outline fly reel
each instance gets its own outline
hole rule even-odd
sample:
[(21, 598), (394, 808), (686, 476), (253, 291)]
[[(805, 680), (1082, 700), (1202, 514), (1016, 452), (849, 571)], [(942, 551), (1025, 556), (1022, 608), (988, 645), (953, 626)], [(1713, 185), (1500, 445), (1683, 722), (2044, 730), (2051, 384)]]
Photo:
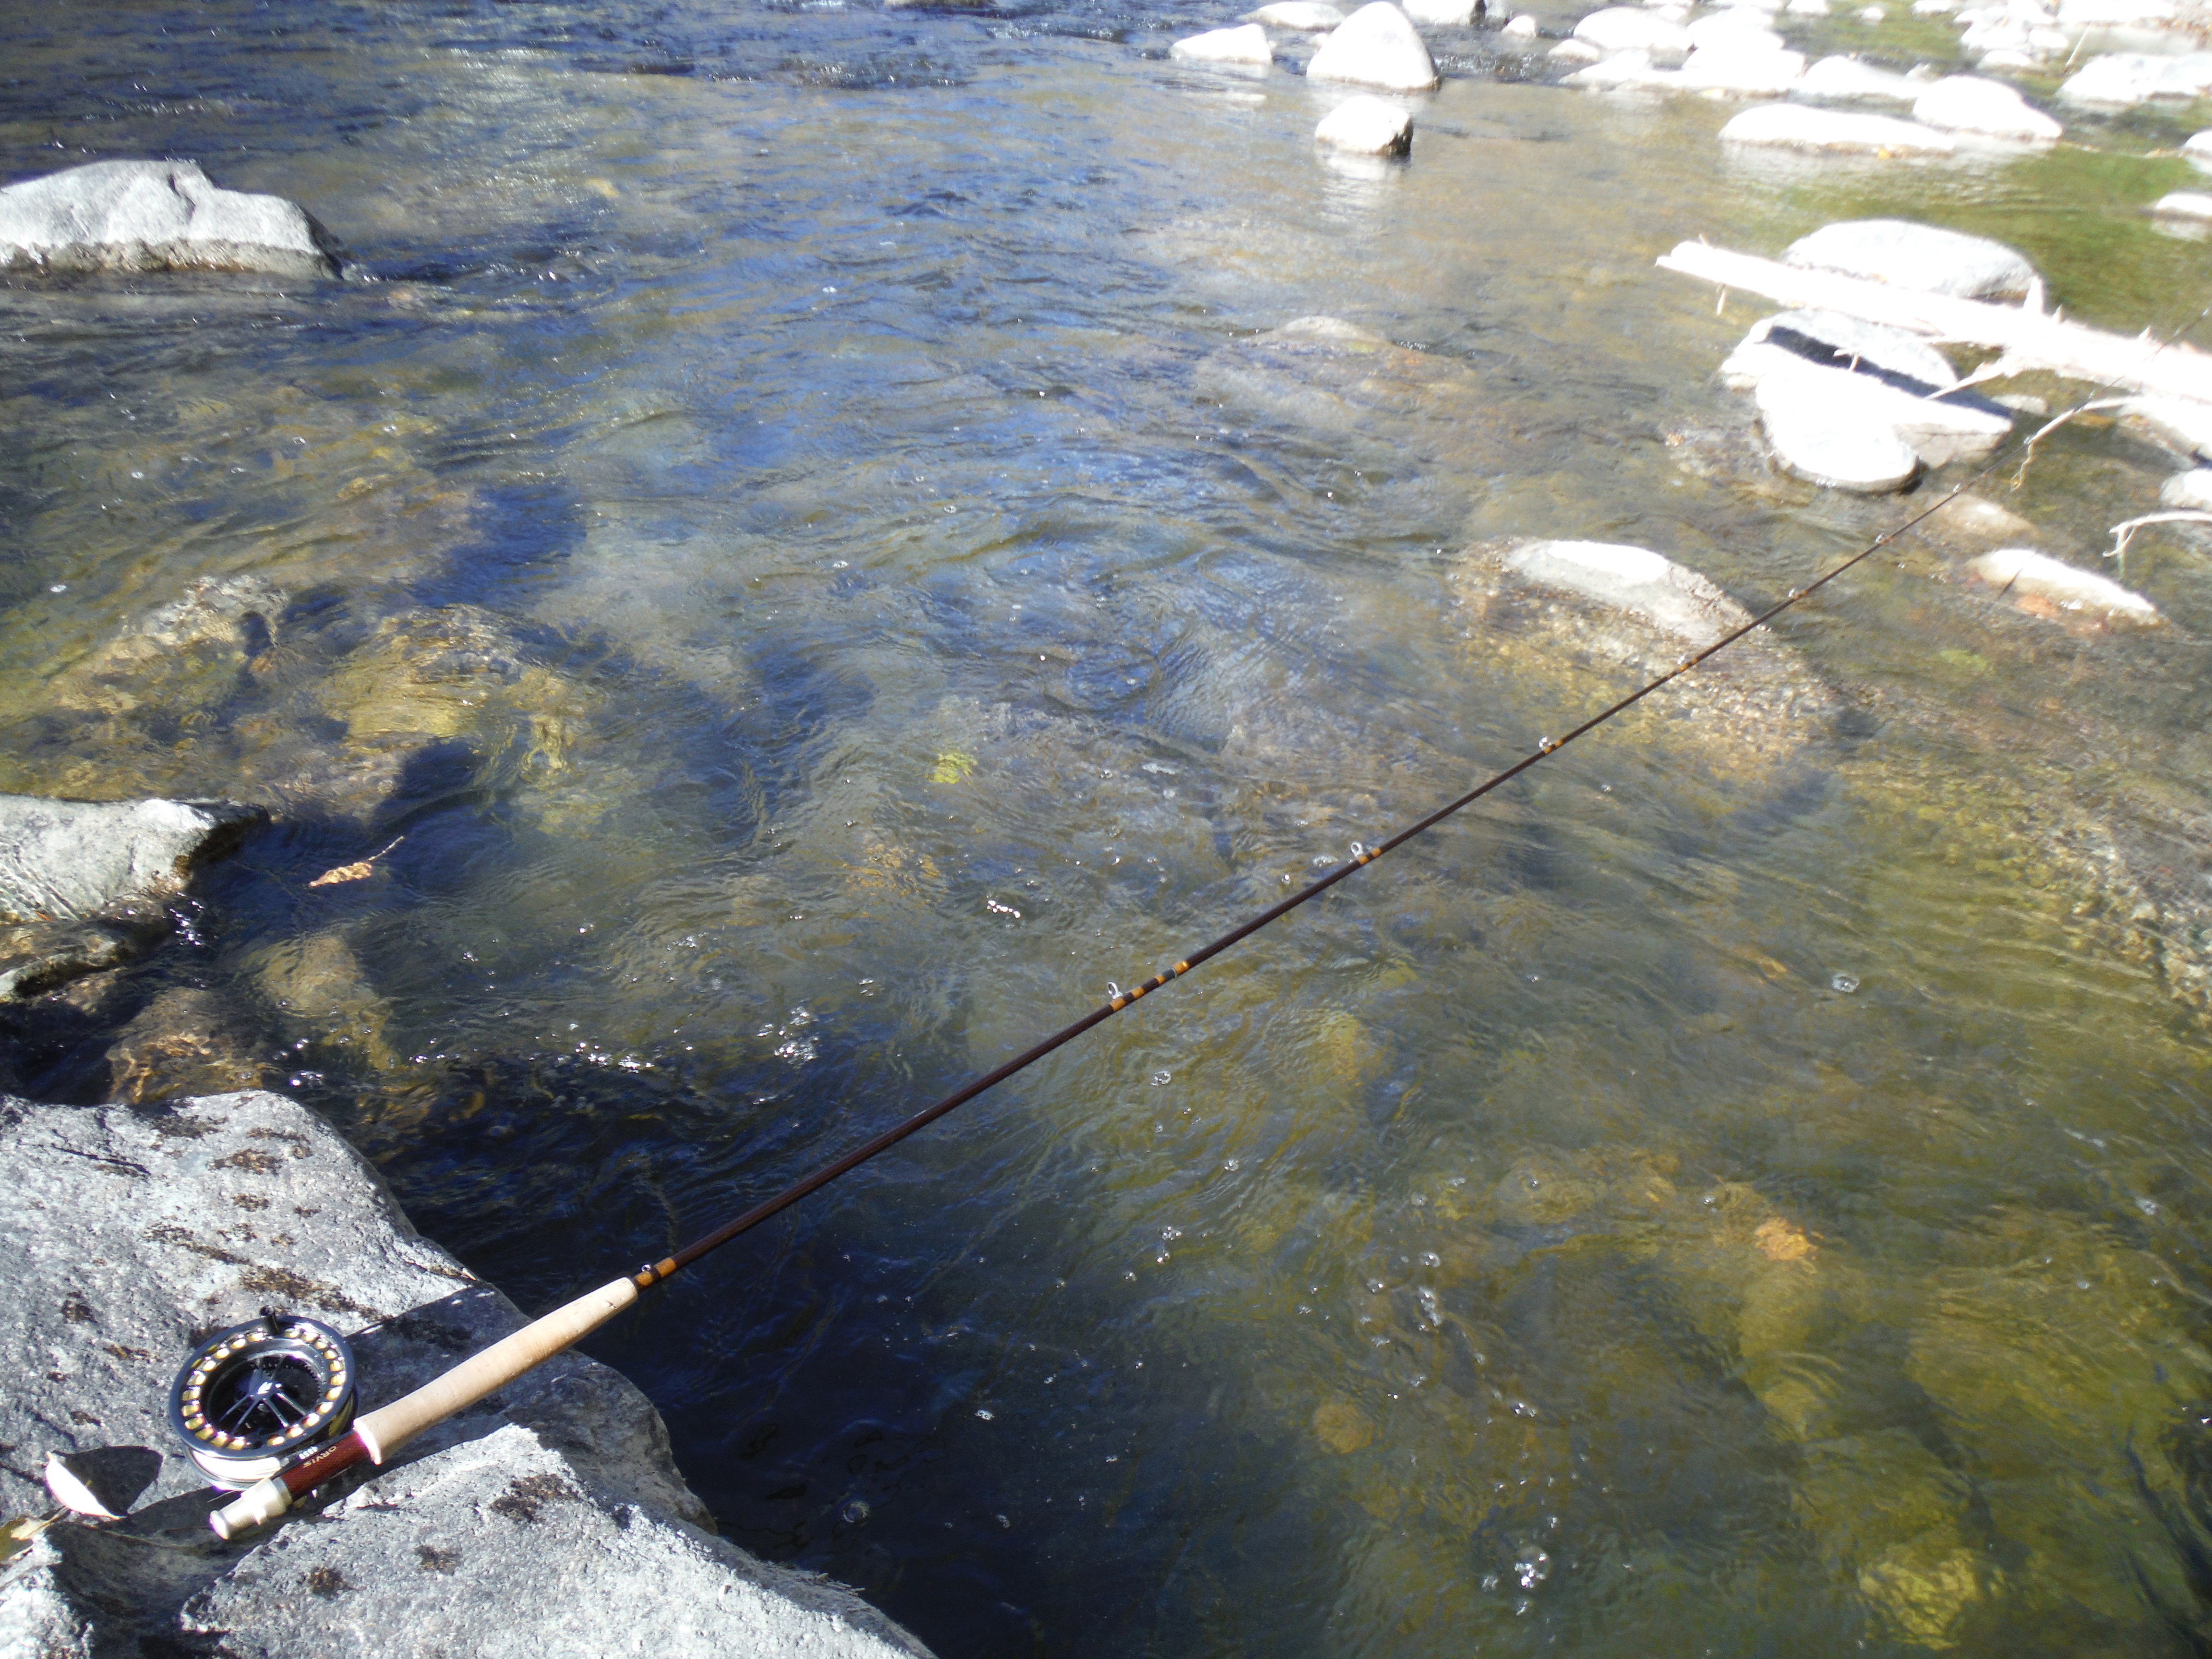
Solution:
[(355, 1369), (350, 1348), (340, 1334), (315, 1321), (270, 1310), (259, 1318), (226, 1329), (204, 1341), (179, 1370), (169, 1392), (170, 1424), (199, 1469), (219, 1488), (236, 1490), (276, 1474), (304, 1453), (318, 1449), (344, 1432), (355, 1414)]

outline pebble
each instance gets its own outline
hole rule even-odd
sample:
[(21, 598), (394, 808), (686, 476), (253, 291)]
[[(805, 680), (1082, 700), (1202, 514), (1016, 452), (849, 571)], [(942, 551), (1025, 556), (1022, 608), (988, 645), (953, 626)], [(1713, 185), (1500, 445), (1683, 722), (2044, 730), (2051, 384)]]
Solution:
[(2161, 505), (2168, 508), (2212, 511), (2212, 469), (2196, 468), (2170, 477), (2161, 487), (2159, 498)]
[(2212, 171), (2212, 129), (2193, 134), (2181, 147), (2183, 155), (2193, 166), (2202, 170)]
[(1951, 154), (1956, 143), (1948, 133), (1893, 118), (1785, 104), (1768, 104), (1741, 112), (1723, 126), (1719, 136), (1723, 142), (1818, 150), (1881, 154)]
[(1656, 61), (1665, 58), (1677, 62), (1690, 52), (1692, 43), (1687, 27), (1656, 15), (1639, 7), (1614, 6), (1598, 10), (1582, 19), (1574, 30), (1574, 36), (1607, 53), (1632, 51), (1648, 52)]
[[(1879, 219), (1832, 222), (1791, 244), (1782, 257), (1785, 264), (1822, 270), (1925, 292), (1980, 300), (2020, 300), (2030, 293), (2037, 276), (2033, 266), (2018, 252), (1990, 239), (1902, 220)], [(1863, 121), (1881, 119), (1871, 117), (1837, 117)]]
[(1316, 127), (1315, 141), (1328, 147), (1355, 154), (1375, 155), (1404, 155), (1409, 152), (1413, 133), (1413, 120), (1410, 113), (1378, 98), (1361, 94), (1337, 106)]
[(1797, 97), (1844, 101), (1887, 101), (1910, 103), (1921, 94), (1923, 86), (1903, 75), (1875, 67), (1851, 56), (1832, 55), (1813, 64), (1792, 91)]
[(1389, 0), (1370, 0), (1325, 39), (1306, 69), (1309, 80), (1344, 82), (1396, 90), (1426, 90), (1438, 86), (1441, 78), (1427, 50), (1407, 15)]
[(1500, 33), (1506, 37), (1519, 40), (1534, 40), (1539, 36), (1539, 24), (1534, 16), (1528, 14), (1521, 14), (1511, 18), (1504, 27)]
[(1820, 486), (1868, 494), (1892, 493), (1906, 486), (1920, 471), (1919, 456), (1888, 425), (1877, 418), (1843, 416), (1814, 380), (1778, 372), (1760, 380), (1755, 396), (1760, 420), (1777, 460), (1789, 474)]
[(1323, 33), (1333, 29), (1345, 21), (1345, 14), (1340, 8), (1323, 0), (1279, 0), (1245, 15), (1241, 21), (1293, 32)]
[(1967, 568), (1973, 578), (2008, 594), (2031, 596), (2054, 603), (2067, 611), (2087, 611), (2144, 622), (2158, 620), (2158, 610), (2149, 601), (2101, 575), (2027, 549), (2011, 548), (1996, 550), (1971, 561)]
[(1273, 54), (1265, 30), (1257, 23), (1207, 32), (1176, 41), (1170, 50), (1170, 56), (1179, 60), (1222, 64), (1266, 65), (1273, 63)]
[(2169, 193), (2158, 200), (2150, 210), (2156, 216), (2199, 220), (2212, 220), (2212, 195), (2198, 192), (2179, 191)]

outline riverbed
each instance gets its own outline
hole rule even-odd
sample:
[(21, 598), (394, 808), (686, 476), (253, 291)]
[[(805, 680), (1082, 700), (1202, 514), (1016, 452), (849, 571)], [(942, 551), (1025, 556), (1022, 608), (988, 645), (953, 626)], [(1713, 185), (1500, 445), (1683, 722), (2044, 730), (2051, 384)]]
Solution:
[[(1761, 161), (1716, 143), (1728, 105), (1574, 93), (1486, 28), (1443, 32), (1408, 163), (1330, 165), (1310, 135), (1336, 95), (1289, 72), (1207, 72), (1164, 52), (1231, 12), (1080, 3), (980, 12), (706, 3), (260, 5), (11, 12), (0, 135), (7, 181), (98, 157), (189, 155), (221, 185), (301, 201), (345, 247), (346, 279), (16, 279), (0, 291), (0, 790), (256, 800), (277, 824), (200, 883), (179, 935), (87, 1013), (15, 1044), (10, 1088), (97, 1099), (117, 1025), (182, 991), (372, 1157), (421, 1227), (532, 1310), (662, 1254), (1576, 724), (1621, 685), (1488, 582), (1474, 547), (1534, 535), (1650, 546), (1760, 609), (1934, 498), (1848, 498), (1775, 474), (1714, 368), (1762, 310), (1653, 267), (1685, 238), (1768, 254), (1831, 220), (1895, 215), (1996, 236), (2028, 255), (2069, 316), (2122, 331), (2180, 329), (2208, 303), (2203, 247), (2150, 222), (2193, 112), (2070, 119), (2068, 146), (1934, 161)], [(2207, 1370), (2207, 704), (2212, 564), (2185, 529), (2098, 556), (2181, 463), (2124, 427), (2085, 419), (1976, 489), (2041, 550), (2124, 579), (2164, 620), (2130, 629), (2017, 605), (1958, 579), (1974, 534), (1932, 523), (1774, 624), (1760, 646), (1814, 692), (1775, 720), (1660, 698), (687, 1275), (588, 1343), (660, 1407), (684, 1474), (739, 1544), (842, 1578), (944, 1654), (2154, 1653), (2194, 1611), (2171, 1522), (2201, 1437)], [(1947, 65), (1948, 23), (1790, 22), (1796, 43)], [(1384, 337), (1352, 350), (1269, 332), (1320, 314)]]

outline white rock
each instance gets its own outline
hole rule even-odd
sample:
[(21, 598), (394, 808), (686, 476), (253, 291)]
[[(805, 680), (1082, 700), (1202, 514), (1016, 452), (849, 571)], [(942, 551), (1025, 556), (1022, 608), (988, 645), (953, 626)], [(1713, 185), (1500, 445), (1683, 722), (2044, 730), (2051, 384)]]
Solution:
[(2196, 133), (2181, 146), (2183, 156), (2199, 170), (2212, 171), (2212, 129)]
[(2027, 52), (2030, 47), (2032, 29), (2026, 23), (2008, 16), (1977, 22), (1966, 29), (1961, 37), (1960, 46), (1965, 52), (1977, 56), (1994, 51)]
[(1835, 222), (1798, 240), (1783, 253), (1784, 263), (1801, 268), (1824, 270), (1924, 292), (1973, 299), (2014, 300), (2027, 295), (2037, 278), (2033, 266), (2016, 252), (1992, 240), (1910, 222), (1884, 219)]
[(66, 170), (0, 189), (0, 269), (27, 267), (54, 271), (201, 270), (254, 270), (301, 277), (336, 275), (337, 266), (329, 234), (300, 206), (279, 197), (219, 190), (192, 161), (111, 161)]
[(2179, 15), (2174, 0), (2061, 0), (2055, 21), (2071, 28), (2118, 26), (2169, 25)]
[(2057, 140), (2063, 132), (2062, 124), (2029, 106), (2014, 88), (2001, 82), (1970, 76), (1950, 76), (1936, 82), (1913, 103), (1913, 118), (1933, 127), (2027, 141), (2045, 142)]
[(1948, 360), (1929, 343), (1904, 331), (1826, 311), (1797, 310), (1759, 319), (1722, 365), (1719, 377), (1731, 390), (1748, 391), (1769, 373), (1804, 364), (1878, 370), (1936, 390), (1951, 386), (1957, 377)]
[(1241, 21), (1291, 32), (1324, 33), (1335, 27), (1346, 19), (1341, 9), (1323, 0), (1279, 0), (1245, 15)]
[(1802, 16), (1826, 16), (1829, 10), (1828, 0), (1789, 0), (1785, 9), (1790, 15)]
[(1692, 49), (1705, 50), (1732, 46), (1745, 49), (1781, 50), (1785, 44), (1783, 35), (1767, 27), (1765, 15), (1737, 7), (1707, 15), (1687, 25), (1685, 31)]
[(1783, 104), (1770, 104), (1741, 112), (1723, 126), (1719, 136), (1723, 142), (1838, 152), (1947, 154), (1955, 149), (1955, 141), (1947, 133), (1892, 118)]
[(1795, 97), (1838, 101), (1888, 101), (1908, 104), (1920, 94), (1921, 85), (1898, 73), (1878, 68), (1850, 56), (1833, 55), (1814, 62), (1791, 91)]
[(2166, 396), (2130, 398), (2121, 410), (2123, 421), (2147, 429), (2147, 435), (2190, 458), (2212, 453), (2212, 405), (2186, 398)]
[(2054, 602), (2064, 610), (2094, 611), (2143, 622), (2155, 621), (2160, 614), (2153, 604), (2109, 579), (2029, 550), (2013, 548), (1997, 550), (1971, 561), (1966, 568), (1982, 583), (2009, 594), (2031, 595)]
[(1370, 0), (1325, 39), (1307, 67), (1309, 80), (1342, 82), (1397, 90), (1425, 90), (1438, 86), (1441, 78), (1419, 35), (1403, 11), (1388, 0)]
[(1805, 72), (1804, 54), (1787, 50), (1738, 49), (1733, 44), (1692, 52), (1679, 72), (1678, 86), (1684, 90), (1717, 94), (1758, 97), (1779, 96), (1789, 91)]
[(1539, 25), (1534, 16), (1527, 13), (1512, 17), (1504, 27), (1500, 33), (1509, 38), (1519, 40), (1534, 40), (1539, 36)]
[(1337, 106), (1316, 127), (1315, 138), (1318, 143), (1350, 153), (1375, 155), (1401, 155), (1409, 152), (1413, 123), (1410, 113), (1378, 98), (1360, 94)]
[(1991, 73), (2030, 71), (2037, 67), (2037, 60), (2033, 54), (2021, 51), (2000, 50), (1985, 53), (1978, 61), (1978, 67)]
[(1466, 27), (1472, 23), (1478, 7), (1478, 0), (1403, 0), (1403, 9), (1416, 24), (1430, 27)]
[(2190, 100), (2203, 96), (2212, 88), (2212, 53), (2195, 52), (2174, 56), (2122, 52), (2096, 58), (2061, 85), (2058, 95), (2072, 101), (2094, 105), (2129, 106), (2156, 100)]
[(1513, 545), (1500, 556), (1504, 566), (1533, 583), (1576, 594), (1639, 616), (1665, 633), (1701, 649), (1752, 620), (1750, 614), (1723, 591), (1692, 570), (1640, 547), (1582, 541), (1534, 541)]
[(1777, 372), (1760, 380), (1755, 396), (1761, 424), (1784, 471), (1820, 486), (1871, 494), (1889, 493), (1904, 488), (1920, 471), (1919, 457), (1881, 417), (1842, 405), (1824, 394), (1818, 380)]
[(1771, 386), (1782, 407), (1823, 411), (1838, 430), (1856, 431), (1877, 425), (1886, 428), (1929, 466), (1985, 459), (2012, 430), (2009, 413), (1971, 404), (1922, 398), (1893, 386), (1872, 375), (1803, 362), (1771, 368), (1759, 381), (1754, 393), (1764, 416)]
[(1559, 43), (1547, 55), (1553, 59), (1566, 63), (1591, 64), (1601, 60), (1606, 55), (1601, 49), (1585, 40), (1570, 38)]
[(2051, 56), (2069, 52), (2073, 45), (2073, 38), (2064, 31), (2049, 27), (2031, 28), (2028, 41), (2029, 50), (2040, 56)]
[(1857, 15), (1860, 21), (1871, 24), (1877, 24), (1884, 21), (1887, 15), (1885, 9), (1878, 5), (1871, 5), (1863, 9)]
[(1688, 52), (1692, 43), (1686, 27), (1638, 8), (1613, 5), (1589, 15), (1577, 24), (1573, 34), (1607, 52), (1641, 51), (1651, 53), (1656, 60), (1664, 58), (1679, 59)]
[(1265, 30), (1256, 23), (1216, 30), (1175, 41), (1170, 54), (1176, 59), (1208, 63), (1266, 65), (1273, 62), (1273, 54)]
[(2170, 192), (2154, 204), (2151, 211), (2157, 216), (2202, 220), (2212, 219), (2212, 195), (2197, 192)]
[(2162, 506), (2174, 509), (2212, 511), (2212, 469), (2196, 468), (2172, 476), (2161, 487), (2159, 499)]
[(1958, 9), (1957, 0), (1916, 0), (1911, 9), (1913, 15), (1924, 16), (1950, 14)]
[(1627, 88), (1664, 88), (1679, 82), (1680, 71), (1655, 68), (1649, 52), (1638, 50), (1617, 52), (1599, 62), (1564, 77), (1561, 84), (1590, 89), (1615, 89)]

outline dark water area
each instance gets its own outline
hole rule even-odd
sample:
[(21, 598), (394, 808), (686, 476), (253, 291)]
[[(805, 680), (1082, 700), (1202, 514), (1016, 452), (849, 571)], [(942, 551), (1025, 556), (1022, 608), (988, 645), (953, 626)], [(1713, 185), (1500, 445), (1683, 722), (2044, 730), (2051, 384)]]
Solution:
[[(1074, 1017), (1619, 694), (1557, 611), (1496, 591), (1473, 546), (1513, 535), (1650, 546), (1759, 607), (1922, 504), (1826, 495), (1769, 471), (1714, 366), (1760, 312), (1651, 266), (1686, 237), (1766, 254), (1830, 219), (1889, 213), (2003, 236), (2086, 321), (2170, 330), (2206, 304), (2204, 245), (2159, 233), (2140, 210), (2190, 175), (2170, 150), (2202, 111), (2076, 121), (2069, 148), (1936, 162), (1761, 163), (1717, 145), (1727, 106), (1583, 96), (1486, 27), (1443, 33), (1411, 163), (1361, 170), (1316, 156), (1322, 87), (1170, 64), (1165, 46), (1229, 7), (515, 4), (9, 6), (0, 15), (0, 178), (112, 156), (191, 156), (221, 185), (301, 200), (345, 246), (346, 278), (10, 278), (0, 305), (0, 789), (261, 800), (277, 823), (199, 883), (184, 933), (100, 994), (12, 1030), (7, 1086), (53, 1098), (103, 1098), (116, 1030), (201, 993), (266, 1078), (325, 1110), (379, 1165), (420, 1226), (534, 1312), (674, 1246)], [(2148, 1654), (2203, 1650), (2175, 1507), (2199, 1469), (2207, 1371), (2208, 563), (2185, 532), (2146, 532), (2118, 572), (2165, 619), (2135, 631), (2021, 610), (1957, 579), (1968, 544), (1919, 535), (1782, 622), (1714, 698), (1654, 703), (668, 1285), (588, 1344), (660, 1407), (684, 1474), (743, 1546), (850, 1582), (944, 1654)], [(2084, 568), (2180, 463), (2123, 426), (2077, 422), (1984, 493)], [(1948, 22), (1789, 21), (1796, 45), (1951, 64)], [(1320, 313), (1382, 337), (1342, 349), (1268, 331)], [(1729, 701), (1765, 674), (1807, 689), (1784, 717)]]

